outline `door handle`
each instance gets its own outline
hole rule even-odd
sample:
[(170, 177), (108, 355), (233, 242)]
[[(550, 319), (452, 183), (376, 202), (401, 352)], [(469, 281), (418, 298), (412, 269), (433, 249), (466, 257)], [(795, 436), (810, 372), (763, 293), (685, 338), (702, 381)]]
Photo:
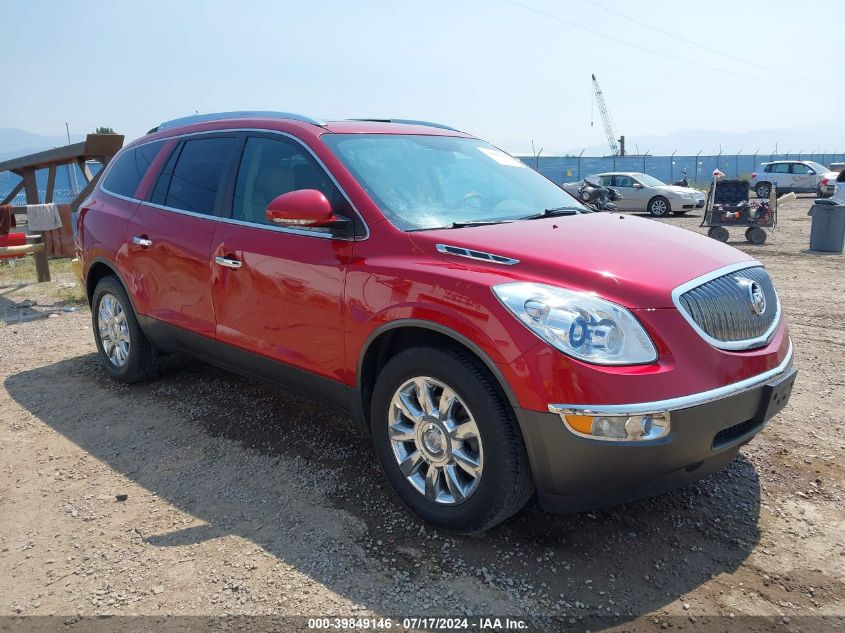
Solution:
[(133, 236), (131, 240), (134, 245), (140, 246), (143, 248), (149, 248), (152, 244), (152, 240), (145, 237), (139, 236)]
[(240, 260), (233, 259), (220, 256), (215, 256), (215, 261), (218, 265), (226, 267), (232, 269), (240, 269), (243, 265)]

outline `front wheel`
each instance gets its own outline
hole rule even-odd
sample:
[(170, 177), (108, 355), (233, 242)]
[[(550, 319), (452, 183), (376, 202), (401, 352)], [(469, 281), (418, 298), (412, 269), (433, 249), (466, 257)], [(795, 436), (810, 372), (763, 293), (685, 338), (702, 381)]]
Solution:
[(482, 532), (498, 524), (520, 510), (534, 491), (525, 447), (512, 410), (484, 366), (468, 354), (451, 348), (415, 347), (399, 353), (386, 364), (377, 378), (371, 403), (371, 430), (377, 456), (389, 482), (401, 501), (420, 517), (440, 528), (460, 533)]
[(671, 210), (668, 200), (661, 196), (651, 199), (647, 208), (651, 216), (658, 217), (665, 217)]

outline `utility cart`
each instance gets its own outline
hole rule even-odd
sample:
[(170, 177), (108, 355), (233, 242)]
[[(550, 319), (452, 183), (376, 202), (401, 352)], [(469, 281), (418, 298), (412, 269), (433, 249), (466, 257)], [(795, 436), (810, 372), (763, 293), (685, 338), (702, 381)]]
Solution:
[(730, 237), (729, 228), (744, 228), (746, 240), (754, 244), (763, 244), (767, 238), (767, 229), (775, 229), (777, 221), (777, 198), (776, 187), (772, 186), (768, 199), (750, 199), (750, 183), (745, 180), (720, 180), (714, 178), (707, 196), (704, 217), (700, 226), (710, 227), (707, 236), (725, 243)]

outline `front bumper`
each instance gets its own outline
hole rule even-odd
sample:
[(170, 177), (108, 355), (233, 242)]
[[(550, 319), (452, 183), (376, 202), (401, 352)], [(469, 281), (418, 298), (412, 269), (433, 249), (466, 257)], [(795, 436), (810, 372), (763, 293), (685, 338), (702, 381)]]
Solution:
[(781, 365), (771, 371), (731, 385), (700, 394), (658, 402), (594, 407), (553, 404), (549, 410), (582, 412), (594, 415), (662, 411), (670, 411), (670, 433), (653, 441), (608, 441), (579, 435), (570, 430), (559, 413), (546, 413), (521, 409), (516, 410), (529, 456), (540, 503), (547, 510), (559, 512), (575, 512), (627, 502), (661, 493), (696, 481), (720, 469), (732, 461), (741, 446), (752, 438), (788, 401), (797, 370), (792, 367), (791, 352)]

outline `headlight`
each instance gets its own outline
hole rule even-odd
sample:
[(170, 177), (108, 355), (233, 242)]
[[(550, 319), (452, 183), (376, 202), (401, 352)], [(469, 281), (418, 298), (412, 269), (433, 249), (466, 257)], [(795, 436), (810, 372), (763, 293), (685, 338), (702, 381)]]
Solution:
[(491, 289), (505, 307), (539, 337), (567, 355), (588, 362), (603, 365), (625, 365), (650, 363), (657, 359), (657, 353), (653, 343), (640, 323), (626, 308), (587, 293), (577, 292), (543, 284), (529, 283), (509, 283), (495, 286)]
[(682, 193), (680, 194), (682, 198), (691, 199), (693, 198), (692, 194), (688, 193)]

